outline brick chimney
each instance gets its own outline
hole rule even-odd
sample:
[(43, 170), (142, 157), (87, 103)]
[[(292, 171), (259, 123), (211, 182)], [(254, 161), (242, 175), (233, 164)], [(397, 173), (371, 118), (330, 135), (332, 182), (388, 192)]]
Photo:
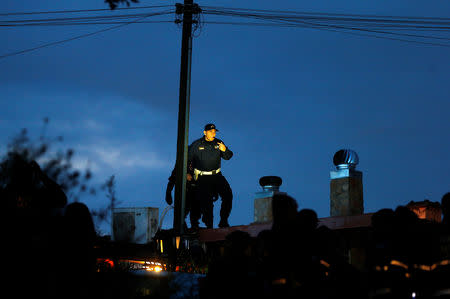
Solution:
[(260, 178), (259, 183), (263, 190), (255, 193), (254, 208), (254, 223), (262, 223), (269, 222), (273, 221), (272, 210), (272, 199), (275, 194), (287, 194), (284, 192), (280, 192), (279, 189), (282, 183), (282, 179), (277, 176), (265, 176)]
[(336, 170), (330, 171), (330, 216), (347, 216), (362, 215), (364, 211), (363, 202), (363, 195), (362, 172), (356, 170), (356, 165), (360, 162), (357, 153), (349, 149), (342, 149), (335, 153), (333, 160)]

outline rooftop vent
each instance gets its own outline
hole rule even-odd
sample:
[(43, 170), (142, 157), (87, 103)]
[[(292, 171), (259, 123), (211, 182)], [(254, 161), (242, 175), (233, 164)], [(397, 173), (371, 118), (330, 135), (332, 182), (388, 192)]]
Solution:
[(265, 176), (260, 178), (259, 183), (262, 187), (264, 192), (265, 191), (279, 191), (279, 188), (282, 184), (282, 180), (280, 177), (276, 176)]
[(269, 222), (273, 220), (272, 211), (272, 199), (275, 194), (285, 194), (284, 192), (280, 192), (279, 189), (282, 183), (281, 177), (275, 176), (265, 176), (260, 178), (259, 183), (263, 190), (255, 193), (254, 208), (254, 223), (264, 223)]
[(333, 162), (337, 169), (330, 172), (330, 216), (350, 216), (363, 214), (363, 195), (362, 172), (355, 170), (356, 166), (359, 162), (359, 157), (355, 151), (348, 149), (341, 149), (334, 154)]
[(338, 151), (337, 151), (334, 156), (333, 158), (333, 162), (336, 167), (338, 170), (345, 169), (355, 169), (356, 166), (359, 162), (359, 158), (356, 152), (352, 150), (348, 149), (342, 149)]

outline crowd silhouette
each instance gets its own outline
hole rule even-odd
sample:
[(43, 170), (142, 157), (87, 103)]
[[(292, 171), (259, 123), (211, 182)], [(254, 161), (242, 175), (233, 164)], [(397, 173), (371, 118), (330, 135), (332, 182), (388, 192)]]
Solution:
[[(450, 192), (442, 196), (441, 205), (443, 218), (441, 223), (419, 219), (416, 214), (406, 207), (400, 206), (395, 209), (381, 209), (372, 215), (372, 224), (367, 230), (367, 242), (363, 244), (365, 256), (363, 267), (355, 267), (342, 249), (349, 247), (337, 232), (321, 225), (315, 211), (310, 209), (299, 210), (295, 199), (285, 194), (276, 194), (273, 198), (273, 223), (271, 229), (261, 231), (255, 238), (243, 231), (234, 231), (227, 236), (223, 252), (208, 261), (208, 273), (201, 280), (199, 298), (429, 298), (450, 298)], [(15, 298), (29, 298), (41, 296), (48, 298), (86, 298), (100, 295), (94, 291), (96, 258), (94, 248), (96, 234), (91, 215), (86, 205), (78, 202), (70, 203), (59, 186), (45, 175), (35, 161), (28, 162), (18, 155), (12, 155), (1, 164), (0, 185), (0, 196), (3, 208), (2, 243), (4, 255), (2, 270), (6, 275), (4, 294), (11, 294)], [(192, 256), (204, 261), (204, 253), (200, 246), (196, 246)]]
[(95, 266), (95, 258), (93, 254), (93, 246), (96, 233), (90, 212), (85, 204), (77, 202), (68, 204), (67, 197), (58, 184), (49, 178), (35, 161), (28, 161), (18, 154), (9, 154), (8, 158), (1, 164), (0, 181), (0, 196), (3, 210), (2, 241), (4, 255), (3, 260), (4, 282), (5, 288), (3, 292), (14, 298), (31, 298), (35, 297), (50, 298), (79, 298), (84, 293), (90, 292), (87, 287)]
[(308, 209), (297, 210), (297, 203), (292, 197), (282, 194), (274, 196), (272, 204), (273, 214), (273, 224), (270, 230), (261, 231), (254, 240), (247, 232), (235, 231), (227, 235), (224, 253), (211, 262), (207, 276), (201, 284), (201, 298), (322, 298), (450, 298), (450, 247), (449, 204), (450, 192), (442, 197), (443, 223), (437, 223), (418, 218), (408, 207), (400, 206), (395, 209), (381, 209), (372, 215), (372, 223), (367, 232), (368, 238), (364, 248), (365, 260), (363, 267), (356, 267), (349, 262), (347, 256), (340, 250), (342, 241), (336, 232), (320, 225), (315, 211)]

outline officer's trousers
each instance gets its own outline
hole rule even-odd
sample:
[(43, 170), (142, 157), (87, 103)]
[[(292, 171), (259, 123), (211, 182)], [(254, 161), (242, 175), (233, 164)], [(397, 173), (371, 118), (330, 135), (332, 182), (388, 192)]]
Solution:
[(185, 217), (189, 214), (190, 221), (191, 225), (198, 225), (200, 217), (201, 217), (200, 205), (196, 197), (196, 187), (192, 186), (188, 186), (186, 192), (185, 213)]
[(233, 197), (231, 188), (228, 182), (224, 176), (220, 173), (213, 175), (207, 175), (199, 176), (196, 182), (196, 197), (197, 201), (200, 205), (200, 210), (202, 215), (202, 219), (206, 226), (210, 228), (213, 226), (213, 198), (217, 193), (221, 198), (221, 203), (220, 216), (221, 220), (227, 220), (231, 212), (232, 206), (232, 201)]

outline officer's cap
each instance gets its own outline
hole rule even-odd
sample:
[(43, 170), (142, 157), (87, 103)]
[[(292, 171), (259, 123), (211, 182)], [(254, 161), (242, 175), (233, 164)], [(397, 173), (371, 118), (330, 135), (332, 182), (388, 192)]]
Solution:
[(204, 131), (208, 131), (214, 129), (217, 131), (219, 131), (214, 124), (207, 124), (206, 126), (205, 124)]

